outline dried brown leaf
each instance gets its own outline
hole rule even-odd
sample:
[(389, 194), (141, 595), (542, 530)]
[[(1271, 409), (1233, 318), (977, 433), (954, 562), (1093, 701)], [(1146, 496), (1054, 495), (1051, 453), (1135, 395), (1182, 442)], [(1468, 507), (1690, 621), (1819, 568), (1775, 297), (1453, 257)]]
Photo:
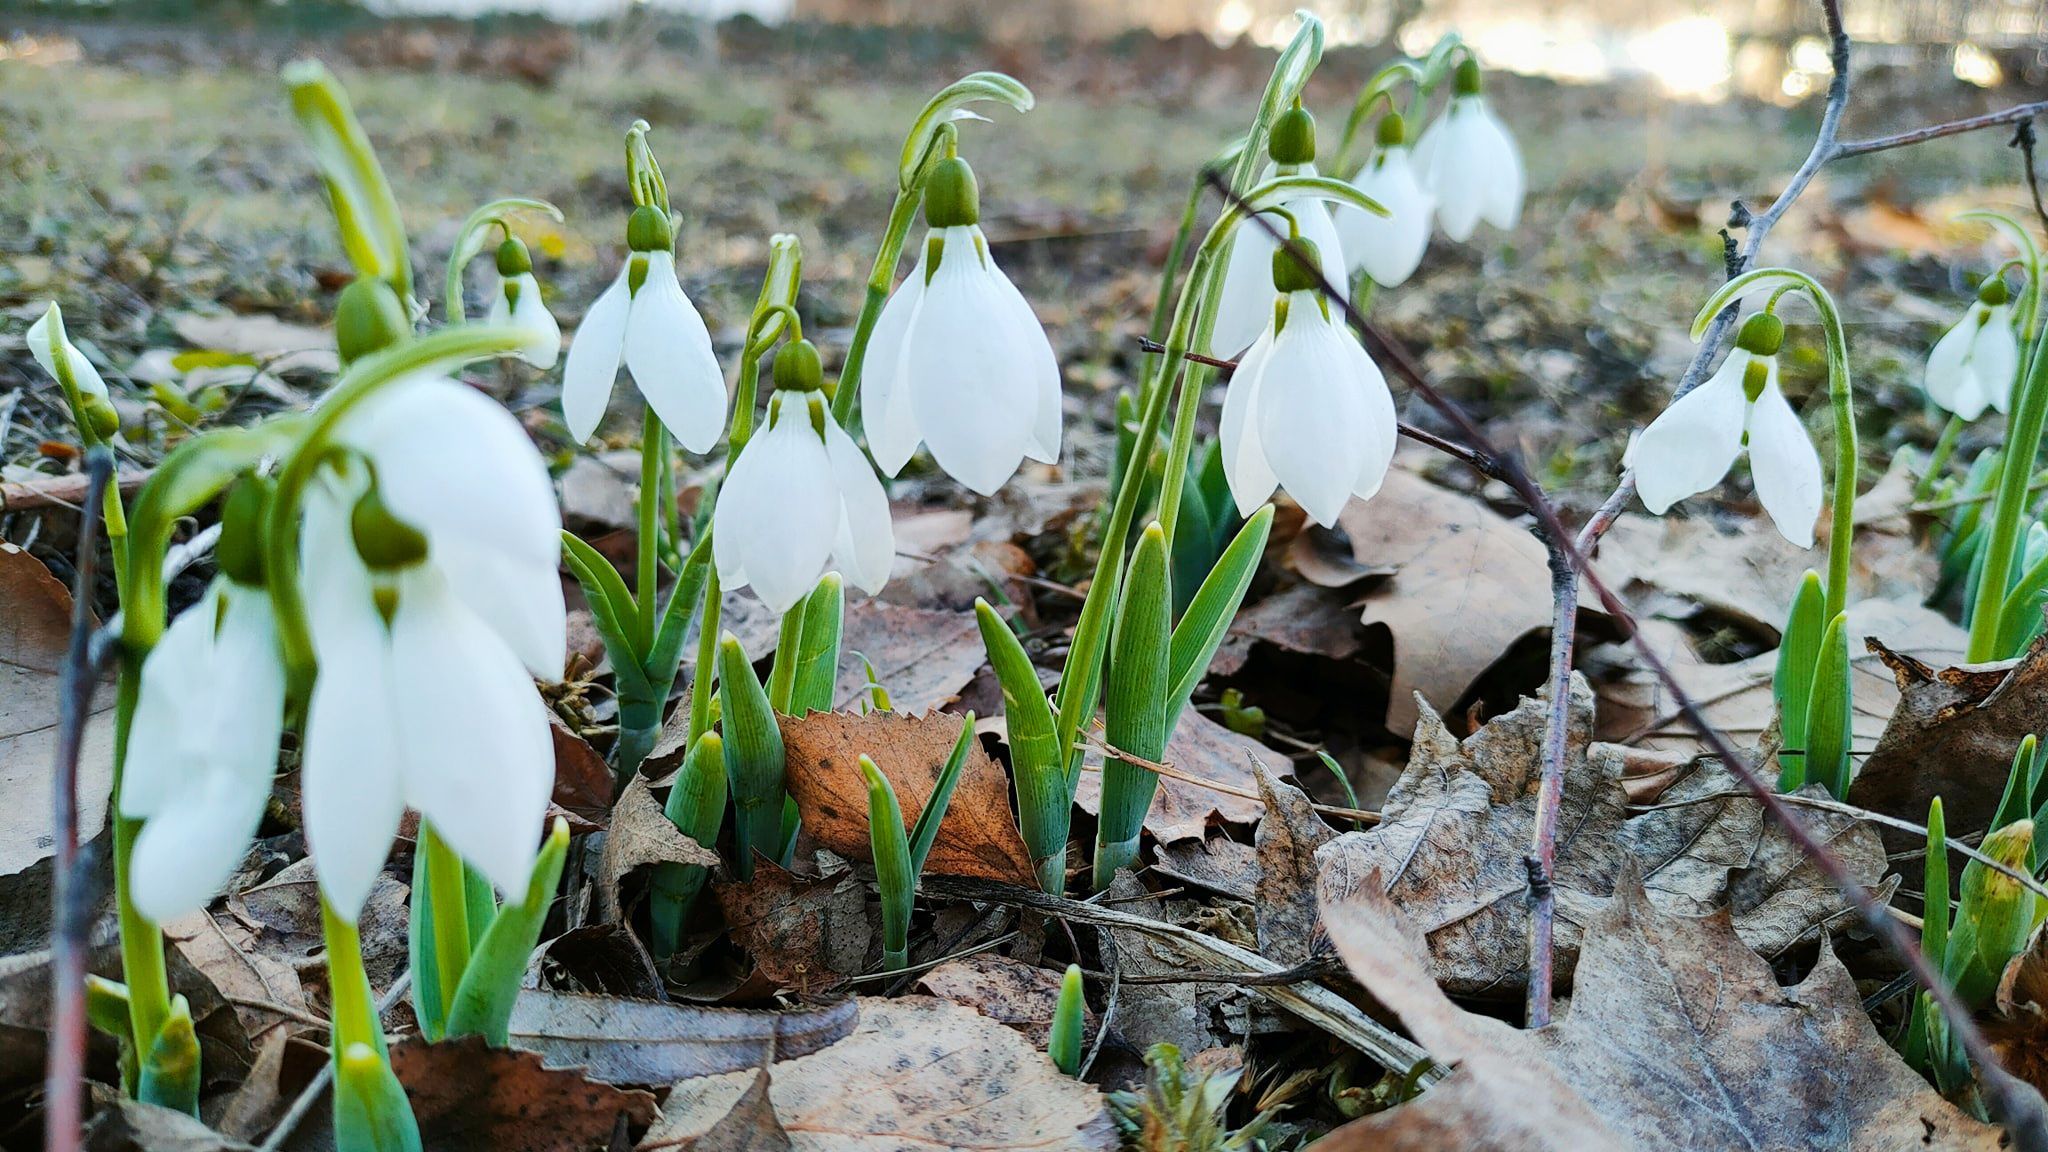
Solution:
[(845, 865), (825, 876), (798, 875), (757, 856), (754, 876), (740, 881), (714, 881), (711, 889), (726, 919), (731, 939), (751, 956), (759, 974), (776, 985), (803, 994), (815, 994), (835, 988), (862, 971), (872, 936), (864, 883)]
[[(968, 1007), (1019, 1032), (1033, 1049), (1045, 1049), (1061, 983), (1061, 973), (1052, 969), (1039, 967), (996, 953), (986, 952), (946, 961), (920, 976), (917, 987), (923, 992)], [(1084, 1017), (1092, 1021), (1093, 1013), (1084, 1006)]]
[(97, 1110), (84, 1132), (84, 1152), (250, 1152), (251, 1146), (216, 1132), (197, 1119), (182, 1112), (110, 1094), (95, 1101)]
[(554, 751), (555, 771), (552, 802), (583, 825), (582, 832), (604, 827), (609, 818), (614, 784), (612, 773), (604, 760), (588, 742), (573, 731), (552, 709), (547, 709)]
[[(34, 556), (10, 544), (0, 543), (0, 672), (0, 876), (17, 873), (50, 856), (53, 843), (51, 819), (54, 808), (51, 786), (61, 694), (60, 676), (69, 644), (72, 599), (67, 588)], [(113, 692), (102, 690), (96, 696), (85, 728), (78, 766), (78, 824), (81, 840), (90, 838), (105, 823), (112, 784)]]
[(667, 1000), (666, 987), (647, 948), (629, 926), (618, 922), (581, 925), (540, 945), (529, 961), (523, 987), (651, 1000)]
[(799, 1056), (822, 1049), (852, 1033), (858, 1012), (851, 1000), (781, 1011), (759, 1011), (530, 990), (520, 993), (509, 1024), (514, 1046), (537, 1053), (551, 1066), (580, 1068), (590, 1077), (610, 1083), (655, 1085), (761, 1066), (771, 1060)]
[[(786, 783), (802, 814), (804, 830), (820, 844), (842, 857), (865, 860), (871, 857), (867, 788), (856, 761), (861, 754), (869, 755), (893, 786), (907, 827), (919, 819), (966, 719), (946, 712), (925, 714), (833, 712), (780, 720), (787, 760)], [(975, 877), (1025, 885), (1035, 883), (1030, 857), (1017, 831), (1009, 800), (1009, 782), (1002, 769), (991, 760), (978, 740), (972, 741), (956, 788), (925, 864), (925, 873)]]
[(756, 1070), (752, 1079), (722, 1115), (709, 1107), (694, 1109), (689, 1121), (703, 1121), (694, 1132), (685, 1122), (665, 1123), (658, 1138), (653, 1134), (639, 1145), (640, 1149), (669, 1148), (691, 1152), (789, 1152), (793, 1147), (791, 1139), (775, 1114), (770, 1093), (773, 1080), (768, 1068)]
[[(1165, 762), (1184, 773), (1226, 785), (1244, 795), (1222, 792), (1170, 776), (1162, 776), (1143, 826), (1161, 844), (1202, 837), (1217, 822), (1248, 826), (1258, 820), (1264, 808), (1255, 798), (1257, 782), (1250, 765), (1253, 756), (1273, 756), (1269, 747), (1223, 726), (1192, 709), (1184, 712), (1166, 747)], [(1082, 772), (1075, 798), (1080, 807), (1091, 815), (1100, 813), (1101, 779), (1098, 765)]]
[(645, 776), (634, 776), (614, 806), (605, 840), (596, 888), (601, 918), (610, 921), (622, 918), (621, 881), (635, 870), (663, 863), (684, 863), (716, 868), (720, 863), (717, 855), (686, 836), (670, 821), (653, 797)]
[(1266, 811), (1258, 826), (1255, 841), (1259, 872), (1253, 904), (1260, 954), (1284, 964), (1297, 964), (1308, 959), (1318, 929), (1316, 851), (1337, 836), (1316, 813), (1309, 798), (1299, 789), (1277, 780), (1261, 761), (1253, 762)]
[[(778, 1065), (767, 1093), (793, 1148), (805, 1152), (860, 1148), (972, 1148), (995, 1152), (1012, 1149), (1054, 1152), (1115, 1149), (1116, 1139), (1100, 1093), (1086, 1084), (1065, 1076), (1015, 1032), (970, 1009), (942, 1000), (913, 996), (896, 999), (860, 998), (860, 1024), (853, 1035), (826, 1050)], [(705, 1117), (725, 1117), (757, 1077), (744, 1072), (678, 1083), (663, 1107), (663, 1118), (639, 1145), (641, 1150), (684, 1148), (711, 1126)]]

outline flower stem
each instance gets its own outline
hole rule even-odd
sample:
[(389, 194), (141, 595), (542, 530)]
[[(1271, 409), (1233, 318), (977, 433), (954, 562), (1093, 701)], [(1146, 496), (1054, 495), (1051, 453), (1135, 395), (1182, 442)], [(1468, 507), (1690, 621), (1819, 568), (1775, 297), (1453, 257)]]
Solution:
[(2048, 413), (2048, 359), (2037, 340), (2023, 380), (2006, 447), (2000, 461), (1998, 488), (1972, 617), (1967, 657), (1970, 662), (1990, 661), (2005, 655), (1997, 651), (1998, 625), (2011, 578), (2012, 557), (2028, 504), (2027, 489), (2042, 438), (2044, 419)]
[(1914, 498), (1916, 503), (1926, 502), (1931, 496), (1936, 482), (1943, 473), (1952, 456), (1965, 422), (1959, 417), (1951, 415), (1942, 429), (1922, 475), (1915, 488)]
[(660, 522), (660, 475), (667, 444), (667, 433), (650, 403), (644, 408), (638, 512), (638, 532), (636, 598), (639, 634), (643, 650), (651, 648), (655, 632)]
[(169, 1013), (170, 998), (163, 939), (158, 925), (143, 915), (132, 901), (132, 854), (143, 822), (118, 815), (126, 748), (139, 695), (141, 656), (124, 659), (117, 685), (113, 796), (117, 808), (113, 821), (113, 860), (123, 979), (127, 986), (132, 1041), (138, 1054), (148, 1054)]
[(885, 232), (866, 286), (864, 300), (856, 321), (854, 333), (833, 399), (832, 416), (843, 428), (847, 426), (857, 399), (867, 345), (894, 281), (895, 271), (921, 199), (922, 184), (900, 188), (893, 203)]
[(470, 957), (470, 927), (468, 922), (465, 870), (461, 859), (424, 819), (419, 826), (418, 850), (426, 854), (427, 896), (432, 906), (436, 973), (414, 973), (414, 980), (438, 978), (444, 1005), (453, 1004)]
[(386, 1051), (381, 1025), (362, 960), (358, 926), (341, 918), (323, 896), (320, 901), (330, 983), (332, 1038), (332, 1050), (339, 1055), (352, 1044), (367, 1044), (381, 1056)]

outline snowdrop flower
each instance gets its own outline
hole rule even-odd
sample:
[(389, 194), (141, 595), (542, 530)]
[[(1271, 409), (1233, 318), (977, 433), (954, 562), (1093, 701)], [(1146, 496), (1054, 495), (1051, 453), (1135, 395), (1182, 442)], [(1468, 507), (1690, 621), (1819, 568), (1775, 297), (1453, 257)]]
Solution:
[(729, 589), (749, 584), (772, 610), (785, 613), (811, 591), (829, 566), (849, 573), (855, 584), (872, 595), (886, 583), (895, 550), (887, 499), (867, 459), (831, 415), (822, 392), (822, 372), (816, 347), (800, 337), (778, 352), (772, 369), (776, 388), (769, 404), (766, 429), (740, 454), (720, 492), (713, 546), (720, 583)]
[(268, 801), (282, 728), (286, 686), (272, 605), (263, 585), (263, 569), (256, 534), (263, 503), (262, 490), (246, 480), (230, 494), (216, 555), (220, 572), (200, 600), (173, 621), (143, 663), (119, 799), (122, 816), (145, 821), (134, 846), (130, 875), (132, 900), (145, 916), (159, 924), (202, 908), (229, 878), (255, 836)]
[(700, 454), (710, 450), (725, 427), (726, 401), (724, 378), (705, 323), (681, 288), (675, 269), (672, 226), (662, 209), (644, 205), (635, 209), (628, 224), (628, 258), (615, 280), (589, 309), (570, 346), (564, 371), (563, 396), (564, 416), (571, 434), (578, 442), (589, 439), (604, 415), (622, 358), (644, 398), (687, 450)]
[(1469, 238), (1481, 220), (1503, 230), (1512, 230), (1518, 223), (1525, 193), (1525, 173), (1518, 148), (1482, 98), (1478, 64), (1468, 58), (1459, 65), (1455, 75), (1453, 99), (1438, 120), (1426, 131), (1416, 147), (1414, 161), (1422, 183), (1436, 198), (1436, 220), (1448, 237), (1461, 242)]
[(1633, 467), (1640, 496), (1651, 513), (1662, 515), (1674, 503), (1718, 484), (1746, 446), (1758, 497), (1783, 537), (1802, 548), (1811, 547), (1824, 496), (1820, 459), (1801, 421), (1780, 391), (1776, 355), (1783, 341), (1783, 322), (1768, 312), (1751, 315), (1737, 335), (1736, 346), (1715, 374), (1672, 404), (1637, 438), (1624, 458), (1624, 467)]
[(1435, 199), (1421, 184), (1405, 138), (1405, 123), (1396, 112), (1381, 118), (1377, 128), (1377, 147), (1349, 181), (1362, 193), (1388, 209), (1384, 218), (1348, 205), (1339, 205), (1334, 212), (1337, 231), (1350, 271), (1362, 270), (1382, 287), (1397, 287), (1416, 271), (1429, 243)]
[(1314, 279), (1286, 252), (1275, 252), (1270, 262), (1270, 323), (1239, 363), (1229, 383), (1221, 416), (1220, 443), (1226, 477), (1241, 515), (1248, 516), (1282, 485), (1318, 525), (1330, 526), (1351, 497), (1369, 498), (1379, 490), (1394, 453), (1398, 431), (1394, 403), (1382, 373), (1322, 295)]
[[(1272, 309), (1271, 259), (1279, 246), (1269, 229), (1248, 219), (1238, 225), (1233, 234), (1209, 350), (1216, 355), (1231, 355), (1246, 349), (1268, 325)], [(1294, 222), (1293, 230), (1317, 251), (1324, 278), (1337, 288), (1339, 295), (1348, 298), (1345, 249), (1326, 203), (1318, 199), (1302, 196), (1281, 205)], [(1272, 161), (1260, 176), (1261, 183), (1280, 175), (1315, 176), (1316, 137), (1313, 117), (1297, 104), (1276, 119), (1268, 136), (1268, 153)]]
[(1966, 315), (1939, 340), (1930, 353), (1924, 375), (1924, 388), (1934, 404), (1966, 421), (1979, 417), (1987, 405), (2002, 413), (2007, 411), (2019, 366), (2020, 348), (2013, 326), (2008, 289), (2000, 277), (1986, 280)]
[(532, 334), (532, 343), (517, 354), (535, 368), (545, 371), (553, 368), (559, 356), (561, 340), (560, 326), (543, 302), (526, 245), (516, 237), (508, 236), (497, 249), (495, 262), (497, 277), (485, 323), (519, 328)]
[(306, 835), (324, 893), (340, 915), (353, 921), (371, 891), (406, 806), (417, 809), (449, 844), (502, 891), (518, 895), (527, 883), (552, 785), (553, 756), (547, 718), (530, 677), (558, 678), (565, 659), (564, 607), (558, 576), (560, 519), (545, 466), (513, 416), (483, 396), (445, 377), (420, 376), (393, 386), (343, 423), (339, 437), (364, 464), (308, 489), (302, 536), (307, 607), (320, 670), (309, 701), (302, 761)]
[(100, 438), (112, 436), (118, 429), (119, 421), (104, 380), (88, 359), (69, 341), (60, 309), (53, 301), (42, 317), (33, 323), (27, 333), (29, 350), (36, 363), (65, 389), (67, 402), (77, 409), (76, 415), (92, 425), (87, 431)]
[(883, 307), (865, 355), (861, 394), (870, 449), (884, 474), (897, 476), (922, 442), (941, 469), (980, 495), (993, 495), (1027, 458), (1050, 464), (1058, 461), (1061, 437), (1060, 371), (1048, 338), (1028, 303), (995, 263), (979, 225), (978, 186), (967, 162), (952, 155), (935, 166), (924, 189), (924, 212), (929, 231), (913, 271)]

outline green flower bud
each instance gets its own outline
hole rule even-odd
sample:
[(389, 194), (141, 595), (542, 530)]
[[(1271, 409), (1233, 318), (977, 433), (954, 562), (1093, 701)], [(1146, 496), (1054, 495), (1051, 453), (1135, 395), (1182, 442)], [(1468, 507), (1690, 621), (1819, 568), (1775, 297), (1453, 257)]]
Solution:
[(1316, 155), (1316, 135), (1314, 117), (1298, 103), (1284, 112), (1273, 122), (1267, 142), (1268, 153), (1275, 163), (1283, 165), (1306, 165), (1314, 162)]
[(823, 387), (822, 366), (820, 356), (814, 344), (803, 338), (786, 344), (777, 352), (772, 371), (774, 384), (777, 389), (790, 391), (813, 392), (821, 391)]
[(250, 477), (238, 482), (231, 488), (223, 505), (220, 536), (215, 549), (215, 557), (218, 569), (236, 583), (249, 586), (262, 586), (265, 578), (262, 544), (261, 525), (265, 516), (272, 484), (262, 478)]
[(660, 209), (651, 205), (644, 205), (635, 209), (629, 219), (627, 233), (628, 247), (635, 252), (663, 252), (672, 251), (674, 243), (673, 227), (667, 214)]
[(1784, 324), (1777, 316), (1767, 312), (1760, 312), (1750, 317), (1745, 321), (1736, 338), (1737, 347), (1756, 356), (1775, 356), (1781, 348), (1784, 340)]
[(82, 393), (83, 413), (94, 436), (103, 440), (112, 436), (118, 431), (120, 422), (118, 412), (107, 399), (91, 393)]
[(357, 551), (366, 565), (373, 569), (396, 569), (410, 566), (424, 560), (428, 553), (428, 542), (423, 533), (394, 515), (383, 502), (374, 486), (356, 502), (351, 514), (351, 531)]
[(924, 190), (924, 212), (928, 226), (934, 229), (976, 225), (979, 220), (979, 197), (977, 180), (969, 164), (962, 158), (955, 156), (937, 163), (927, 181)]
[(508, 236), (498, 247), (496, 253), (496, 266), (500, 276), (509, 279), (516, 276), (531, 273), (532, 263), (527, 246), (517, 237)]
[[(1322, 284), (1319, 251), (1313, 242), (1301, 237), (1292, 237), (1286, 245), (1275, 250), (1272, 257), (1272, 277), (1276, 291), (1283, 293), (1302, 291), (1319, 291)], [(1256, 227), (1256, 224), (1246, 224), (1241, 227)]]
[(335, 317), (336, 342), (341, 361), (347, 363), (395, 344), (411, 336), (412, 326), (404, 305), (391, 285), (380, 279), (358, 278), (343, 289), (338, 302)]
[(1468, 57), (1459, 64), (1454, 76), (1454, 91), (1457, 96), (1469, 96), (1478, 95), (1482, 89), (1482, 73), (1476, 61)]
[[(1987, 973), (2000, 974), (2009, 960), (2023, 947), (2034, 926), (2037, 896), (2016, 878), (1973, 861), (1965, 869), (1961, 884), (1960, 915), (1974, 924), (1978, 955)], [(2020, 820), (1987, 834), (1979, 850), (1986, 856), (2023, 875), (2028, 871), (2034, 828), (2032, 820)]]
[(1400, 146), (1406, 143), (1405, 120), (1397, 113), (1389, 113), (1378, 121), (1376, 128), (1376, 141), (1379, 146), (1388, 148)]
[(1977, 295), (1979, 301), (1988, 307), (1996, 307), (2007, 303), (2010, 299), (2010, 292), (2002, 276), (1995, 275), (1988, 278), (1980, 285)]

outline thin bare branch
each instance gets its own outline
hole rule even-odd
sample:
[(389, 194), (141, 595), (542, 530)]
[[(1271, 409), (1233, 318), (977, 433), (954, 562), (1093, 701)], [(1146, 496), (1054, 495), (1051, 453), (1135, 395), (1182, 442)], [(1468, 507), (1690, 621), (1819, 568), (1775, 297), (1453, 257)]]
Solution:
[(2006, 125), (2027, 123), (2037, 117), (2048, 113), (2048, 101), (2036, 101), (1981, 115), (1928, 126), (1905, 132), (1862, 140), (1836, 143), (1828, 160), (1840, 159), (1924, 143), (1932, 140)]

